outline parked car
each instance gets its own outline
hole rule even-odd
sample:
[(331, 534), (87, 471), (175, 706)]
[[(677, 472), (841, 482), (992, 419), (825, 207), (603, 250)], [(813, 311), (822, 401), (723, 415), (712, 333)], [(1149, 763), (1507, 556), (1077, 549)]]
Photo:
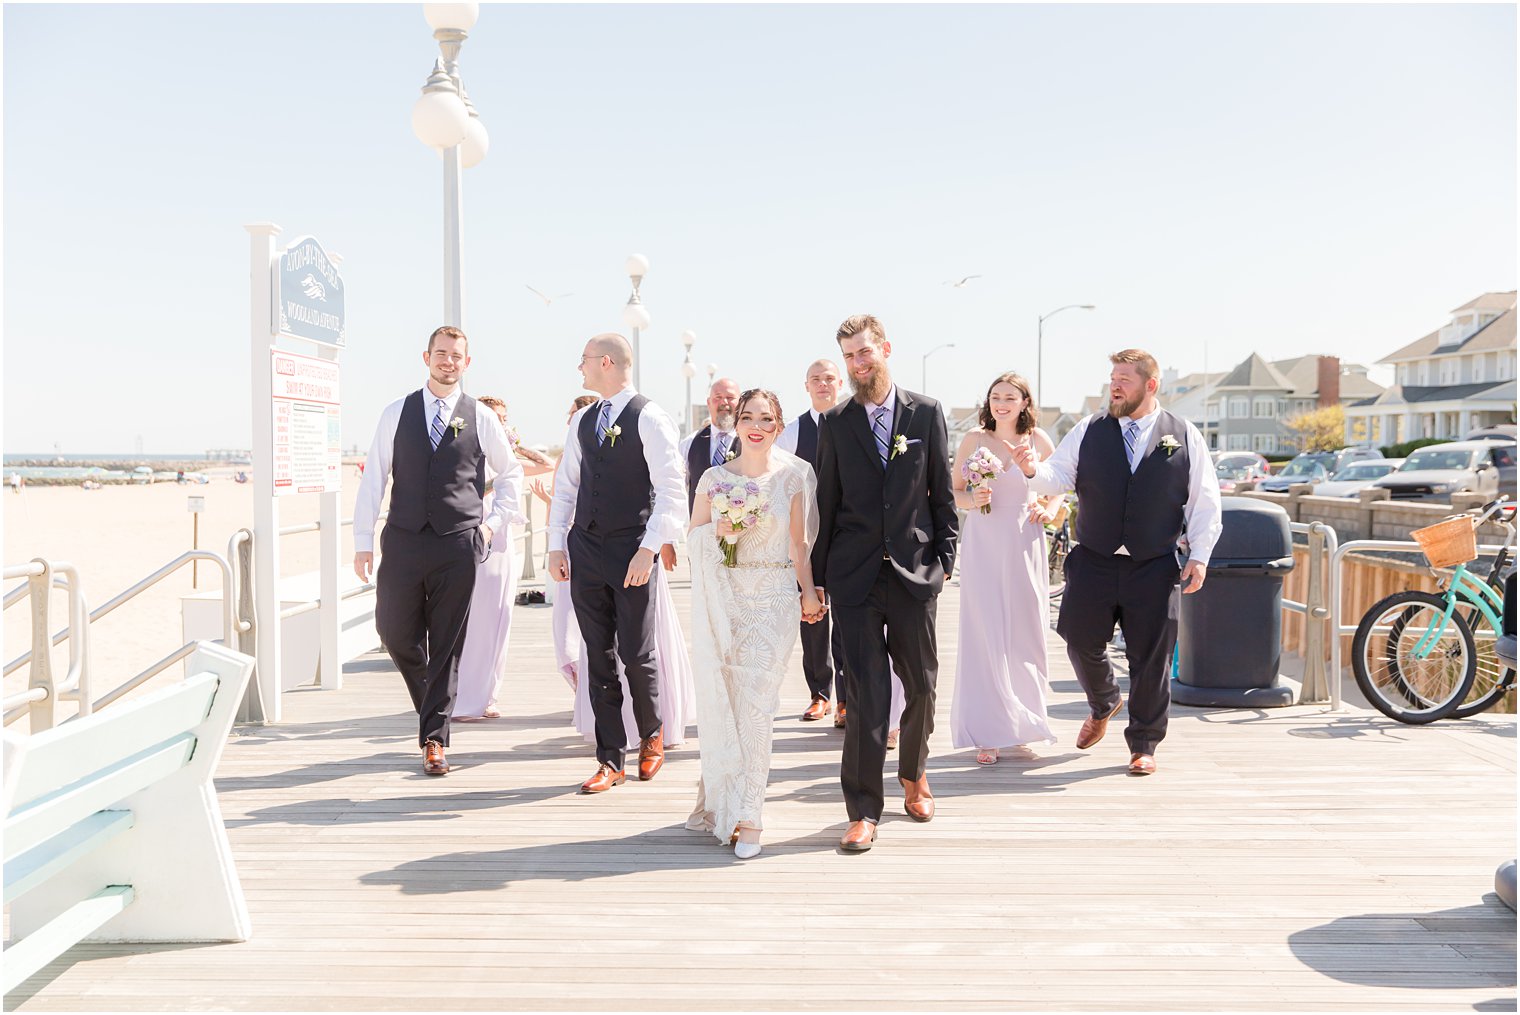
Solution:
[[(1373, 487), (1390, 489), (1391, 498), (1402, 500), (1448, 500), (1452, 493), (1463, 491), (1497, 494), (1503, 481), (1506, 490), (1513, 492), (1515, 443), (1504, 444), (1494, 441), (1466, 441), (1427, 446), (1413, 451), (1398, 470), (1374, 482)], [(1510, 479), (1501, 480), (1501, 462), (1508, 470)]]
[(1270, 476), (1270, 465), (1262, 455), (1249, 452), (1234, 452), (1220, 456), (1215, 467), (1221, 492), (1231, 492), (1240, 482), (1251, 481), (1257, 482)]
[(1361, 490), (1370, 488), (1374, 481), (1394, 472), (1405, 460), (1401, 458), (1355, 461), (1330, 476), (1328, 481), (1314, 485), (1314, 495), (1321, 496), (1356, 498)]
[(1474, 430), (1463, 437), (1464, 441), (1487, 440), (1496, 440), (1513, 442), (1520, 438), (1519, 428), (1514, 424), (1498, 424)]
[(1327, 465), (1332, 474), (1339, 471), (1354, 462), (1365, 461), (1382, 460), (1381, 452), (1371, 446), (1348, 446), (1333, 452), (1334, 458), (1334, 465)]
[(1288, 462), (1281, 472), (1261, 481), (1257, 486), (1256, 490), (1270, 492), (1286, 492), (1291, 485), (1299, 483), (1320, 483), (1329, 479), (1330, 468), (1334, 463), (1335, 452), (1310, 452), (1301, 454)]

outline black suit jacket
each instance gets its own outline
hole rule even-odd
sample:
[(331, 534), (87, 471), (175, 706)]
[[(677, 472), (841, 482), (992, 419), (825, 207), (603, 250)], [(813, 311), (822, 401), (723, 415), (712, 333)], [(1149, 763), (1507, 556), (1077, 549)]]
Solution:
[(854, 398), (821, 415), (816, 468), (818, 477), (819, 534), (812, 556), (813, 577), (832, 599), (844, 605), (862, 605), (877, 579), (884, 552), (912, 594), (924, 601), (941, 592), (945, 576), (952, 571), (958, 526), (953, 497), (946, 422), (937, 400), (898, 388), (893, 420), (893, 440), (900, 436), (911, 443), (882, 467), (865, 408)]

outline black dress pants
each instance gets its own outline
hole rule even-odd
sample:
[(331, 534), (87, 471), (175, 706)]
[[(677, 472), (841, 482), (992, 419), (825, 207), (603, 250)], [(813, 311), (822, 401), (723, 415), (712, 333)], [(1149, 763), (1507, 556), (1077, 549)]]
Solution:
[(905, 705), (901, 720), (898, 776), (913, 781), (923, 777), (928, 755), (927, 742), (933, 731), (938, 662), (935, 623), (938, 597), (921, 599), (912, 594), (889, 562), (884, 560), (874, 585), (863, 604), (850, 606), (836, 604), (833, 608), (842, 643), (850, 687), (841, 768), (841, 783), (849, 820), (880, 820), (884, 804), (882, 773), (887, 751), (885, 742), (890, 720), (891, 675), (894, 670), (904, 686)]
[(416, 533), (387, 525), (380, 534), (381, 554), (376, 574), (376, 628), (384, 647), (403, 678), (419, 716), (419, 747), (430, 740), (449, 745), (449, 723), (457, 687), (459, 658), (462, 651), (478, 561), (483, 548), (482, 533), (477, 527), (449, 535), (439, 535), (429, 526)]
[(627, 568), (639, 548), (641, 536), (605, 537), (572, 526), (566, 543), (571, 566), (570, 592), (580, 630), (588, 650), (589, 694), (594, 716), (598, 760), (623, 770), (627, 736), (623, 716), (623, 694), (616, 663), (621, 659), (632, 699), (633, 710), (640, 737), (647, 739), (660, 731), (662, 723), (657, 680), (653, 602), (655, 583), (662, 580), (658, 558), (647, 585), (623, 588)]
[(1117, 622), (1123, 632), (1129, 669), (1130, 693), (1125, 738), (1132, 753), (1152, 754), (1166, 734), (1170, 699), (1170, 664), (1177, 634), (1179, 566), (1171, 553), (1140, 562), (1127, 555), (1101, 555), (1077, 544), (1066, 561), (1067, 586), (1063, 595), (1057, 630), (1066, 643), (1067, 651), (1094, 716), (1110, 714), (1123, 697), (1106, 650)]
[(800, 627), (804, 676), (811, 696), (829, 698), (832, 686), (834, 699), (841, 704), (847, 701), (844, 673), (844, 655), (840, 639), (839, 625), (832, 621), (831, 614), (825, 613), (823, 619), (814, 624), (802, 623)]

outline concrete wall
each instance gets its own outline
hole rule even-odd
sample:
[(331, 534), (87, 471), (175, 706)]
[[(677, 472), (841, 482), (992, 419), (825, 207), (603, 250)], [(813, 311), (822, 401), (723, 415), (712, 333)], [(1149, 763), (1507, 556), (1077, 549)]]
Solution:
[[(1410, 531), (1432, 524), (1459, 512), (1483, 505), (1489, 499), (1479, 494), (1453, 494), (1451, 504), (1389, 500), (1389, 491), (1380, 489), (1363, 491), (1357, 499), (1313, 496), (1311, 484), (1296, 484), (1285, 494), (1263, 492), (1237, 487), (1235, 494), (1281, 504), (1294, 522), (1322, 521), (1331, 526), (1342, 543), (1355, 539), (1410, 540)], [(1482, 526), (1478, 534), (1479, 544), (1502, 544), (1507, 537), (1507, 529), (1491, 520)]]

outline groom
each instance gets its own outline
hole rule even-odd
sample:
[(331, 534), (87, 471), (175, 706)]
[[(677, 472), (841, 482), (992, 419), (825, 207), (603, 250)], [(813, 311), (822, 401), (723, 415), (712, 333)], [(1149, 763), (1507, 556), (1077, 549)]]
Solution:
[(860, 314), (841, 323), (836, 336), (854, 397), (821, 415), (817, 453), (819, 536), (811, 558), (815, 582), (834, 610), (851, 684), (840, 778), (850, 825), (840, 843), (845, 852), (863, 852), (873, 846), (884, 803), (882, 777), (889, 721), (892, 669), (900, 676), (907, 700), (902, 715), (898, 773), (908, 815), (921, 823), (933, 819), (934, 804), (925, 773), (928, 739), (933, 730), (937, 660), (935, 621), (937, 597), (952, 567), (957, 533), (945, 418), (936, 400), (895, 387), (887, 364), (892, 350), (878, 319)]
[(622, 659), (640, 739), (638, 773), (640, 780), (651, 780), (663, 765), (664, 751), (655, 659), (653, 583), (660, 580), (653, 563), (663, 544), (679, 538), (688, 516), (682, 509), (682, 470), (674, 423), (660, 408), (635, 391), (627, 378), (632, 365), (632, 348), (623, 336), (607, 333), (589, 339), (578, 364), (586, 387), (602, 396), (600, 401), (582, 409), (573, 417), (556, 474), (550, 515), (548, 571), (554, 580), (568, 583), (577, 621), (588, 651), (589, 691), (595, 722), (598, 768), (580, 787), (581, 794), (602, 793), (625, 781), (624, 755), (627, 744), (617, 660)]

